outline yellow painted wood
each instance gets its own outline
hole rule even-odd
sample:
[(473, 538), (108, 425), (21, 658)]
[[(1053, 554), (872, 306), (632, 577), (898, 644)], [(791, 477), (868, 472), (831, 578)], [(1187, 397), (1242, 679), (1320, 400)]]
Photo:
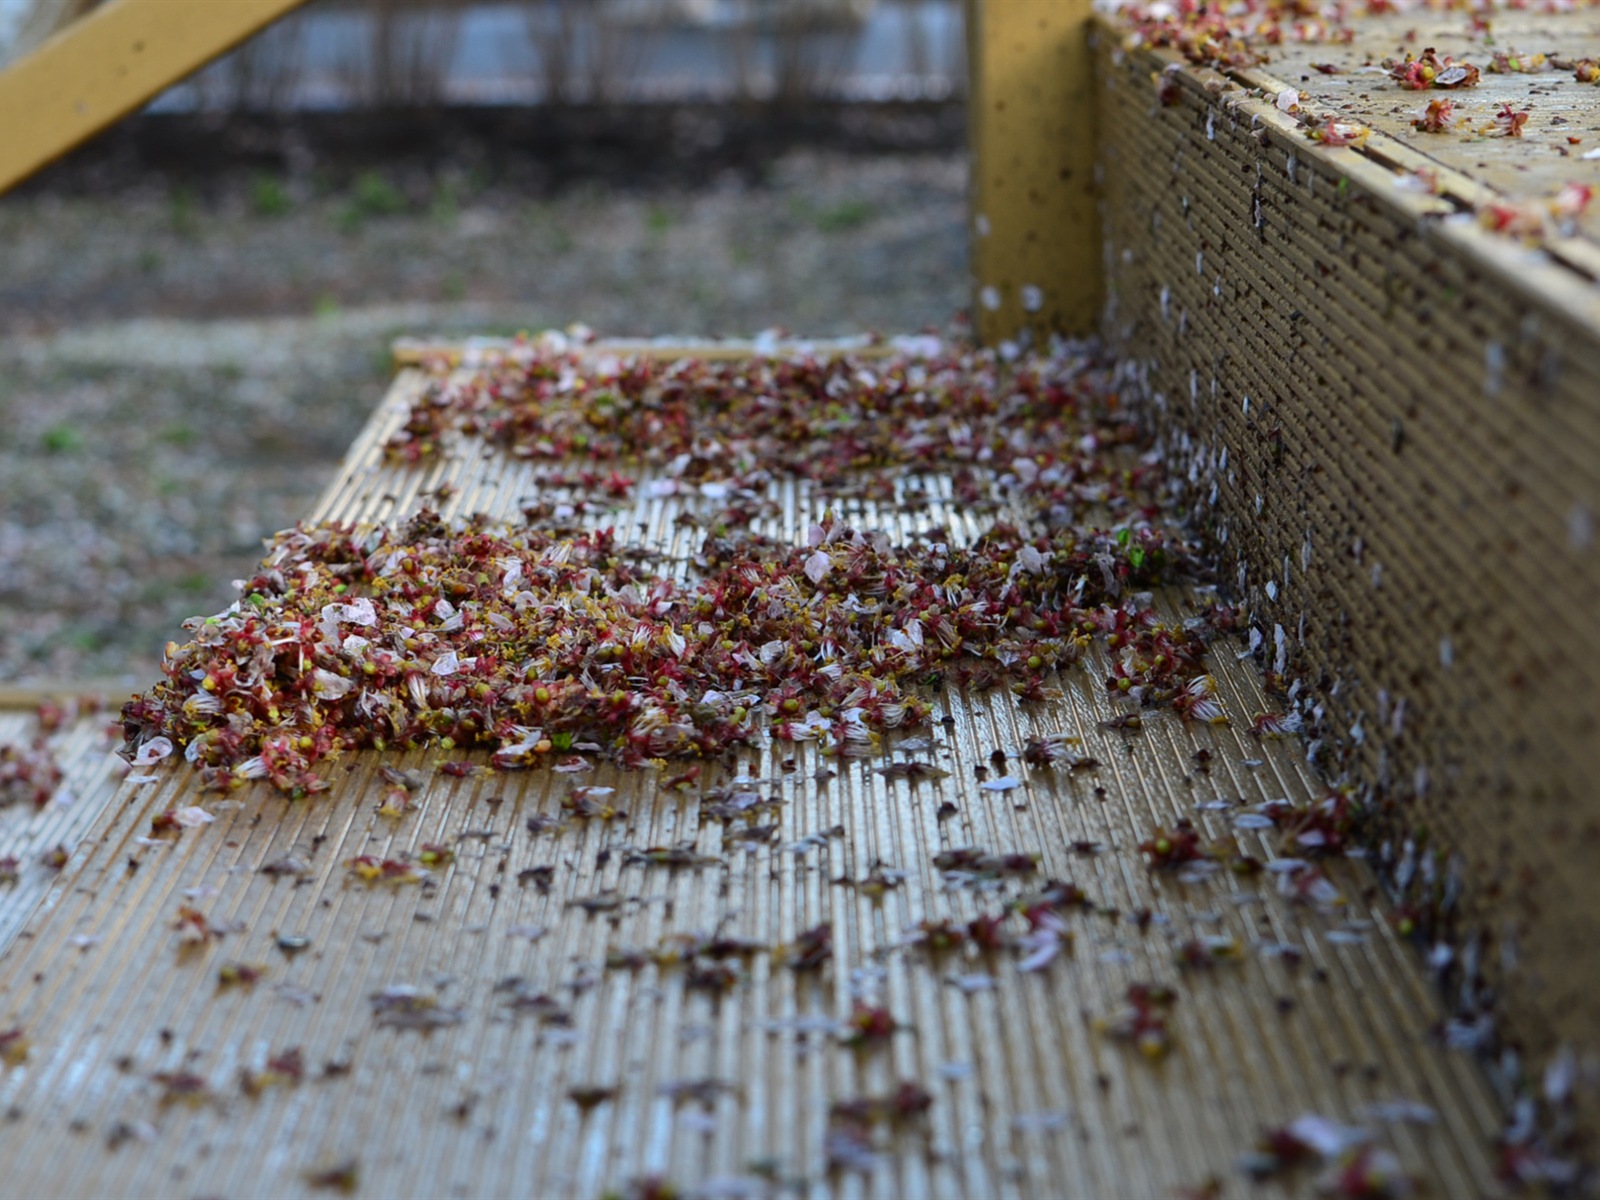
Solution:
[(1087, 35), (1091, 0), (970, 0), (968, 7), (969, 52), (972, 72), (969, 137), (973, 155), (971, 203), (974, 328), (981, 342), (992, 345), (1028, 333), (1036, 341), (1054, 332), (1086, 334), (1097, 328), (1103, 295), (1101, 238), (1094, 175), (1096, 151), (1095, 88)]
[(0, 191), (4, 191), (299, 5), (305, 0), (114, 0), (67, 27), (0, 74)]

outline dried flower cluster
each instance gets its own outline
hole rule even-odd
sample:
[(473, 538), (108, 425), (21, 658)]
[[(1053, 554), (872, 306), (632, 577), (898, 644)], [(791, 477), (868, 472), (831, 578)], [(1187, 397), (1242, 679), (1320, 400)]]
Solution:
[[(54, 801), (63, 805), (71, 802), (72, 797), (58, 752), (62, 739), (82, 717), (90, 717), (102, 711), (105, 702), (99, 696), (86, 696), (41, 700), (34, 711), (34, 731), (11, 741), (0, 741), (0, 811), (17, 804), (43, 809)], [(5, 866), (6, 859), (0, 859), (0, 883), (15, 882), (14, 868)]]
[(47, 739), (40, 735), (28, 743), (0, 743), (0, 808), (18, 804), (29, 804), (39, 809), (47, 805), (63, 780), (63, 772)]
[(1404, 1172), (1397, 1156), (1391, 1151), (1372, 1144), (1373, 1132), (1363, 1127), (1347, 1126), (1315, 1114), (1304, 1114), (1287, 1125), (1263, 1131), (1254, 1151), (1243, 1158), (1239, 1166), (1255, 1180), (1280, 1179), (1303, 1166), (1320, 1163), (1325, 1167), (1317, 1181), (1317, 1190), (1323, 1194), (1344, 1197), (1380, 1198), (1405, 1196), (1413, 1193), (1415, 1184)]
[(1520, 53), (1514, 50), (1494, 52), (1492, 61), (1488, 69), (1489, 73), (1504, 74), (1536, 74), (1548, 72), (1552, 64), (1544, 53)]
[(1476, 86), (1481, 80), (1481, 71), (1472, 64), (1455, 60), (1447, 55), (1442, 56), (1429, 46), (1419, 56), (1408, 53), (1400, 60), (1390, 60), (1385, 63), (1394, 79), (1406, 90), (1455, 89)]
[(1134, 1045), (1147, 1059), (1156, 1060), (1165, 1056), (1172, 1047), (1172, 1037), (1168, 1024), (1167, 1014), (1177, 1001), (1177, 993), (1171, 987), (1135, 982), (1127, 988), (1125, 1007), (1097, 1022), (1103, 1032)]
[(1042, 504), (1075, 513), (1109, 498), (1104, 447), (1134, 437), (1134, 429), (1119, 413), (1116, 396), (1077, 362), (1062, 370), (1042, 360), (1007, 368), (988, 356), (901, 357), (873, 363), (845, 357), (714, 362), (581, 355), (521, 342), (489, 368), (437, 374), (387, 448), (390, 457), (413, 462), (435, 454), (453, 434), (474, 434), (520, 458), (553, 464), (541, 480), (547, 486), (579, 489), (610, 502), (633, 496), (640, 468), (653, 468), (665, 475), (646, 484), (650, 497), (695, 493), (721, 497), (779, 476), (815, 480), (832, 494), (894, 498), (893, 477), (862, 473), (892, 467), (953, 472), (962, 501), (993, 501), (980, 493), (973, 469), (995, 467), (1008, 473), (1007, 485)]
[(1536, 244), (1550, 237), (1569, 236), (1574, 232), (1577, 223), (1592, 201), (1596, 189), (1592, 185), (1570, 183), (1563, 186), (1553, 197), (1525, 199), (1506, 199), (1487, 202), (1478, 209), (1479, 225), (1492, 232), (1519, 239), (1530, 244)]
[(1278, 0), (1254, 0), (1245, 4), (1227, 6), (1203, 5), (1132, 4), (1120, 11), (1133, 28), (1138, 45), (1175, 48), (1191, 62), (1222, 68), (1250, 68), (1267, 61), (1267, 48), (1287, 42), (1348, 42), (1353, 35), (1345, 13), (1336, 5), (1329, 6), (1326, 16), (1311, 12), (1307, 7)]
[[(1104, 686), (1120, 712), (1106, 725), (1137, 729), (1143, 708), (1161, 704), (1189, 722), (1227, 720), (1205, 664), (1207, 641), (1241, 622), (1220, 606), (1180, 624), (1163, 620), (1139, 588), (1200, 577), (1199, 560), (1180, 528), (1165, 520), (1166, 483), (1100, 377), (1076, 364), (1025, 363), (1011, 376), (986, 359), (874, 364), (609, 365), (584, 377), (577, 357), (528, 355), (437, 388), (394, 453), (414, 459), (456, 438), (484, 437), (516, 454), (553, 460), (543, 482), (607, 504), (638, 494), (693, 498), (717, 513), (693, 562), (661, 563), (609, 531), (567, 525), (541, 499), (521, 528), (424, 511), (393, 527), (305, 527), (281, 534), (230, 610), (189, 624), (191, 640), (168, 648), (164, 681), (124, 708), (130, 750), (152, 762), (179, 750), (218, 791), (261, 778), (295, 797), (327, 787), (317, 765), (354, 748), (438, 748), (442, 774), (483, 771), (459, 751), (488, 748), (493, 769), (585, 770), (597, 755), (633, 767), (676, 756), (715, 756), (747, 744), (810, 740), (843, 757), (874, 754), (885, 731), (928, 719), (951, 691), (1005, 690), (1024, 702), (1044, 697), (1051, 671), (1077, 661), (1093, 639), (1108, 650)], [(1074, 954), (1074, 923), (1086, 915), (1119, 920), (1071, 883), (1036, 879), (1044, 864), (1033, 852), (946, 843), (928, 862), (949, 887), (984, 893), (1022, 879), (1038, 888), (967, 920), (928, 914), (898, 943), (966, 992), (990, 987), (1001, 954), (1014, 955), (1018, 972), (1042, 971)], [(1151, 830), (1138, 849), (1180, 884), (1228, 870), (1275, 877), (1281, 894), (1325, 910), (1344, 900), (1311, 858), (1345, 853), (1359, 831), (1351, 798), (1334, 792), (1311, 806), (1272, 801), (1236, 813), (1235, 829), (1275, 830), (1287, 858), (1263, 865), (1226, 836), (1206, 845), (1190, 820)], [(903, 502), (905, 476), (924, 467), (954, 472), (966, 503), (1010, 507), (1013, 520), (966, 547), (936, 528), (897, 544), (824, 512), (799, 545), (780, 545), (744, 530), (774, 477), (804, 475), (824, 494)], [(687, 990), (717, 999), (749, 983), (758, 954), (790, 972), (839, 973), (833, 925), (825, 920), (778, 946), (721, 935), (668, 935), (652, 949), (610, 949), (607, 970), (673, 969)], [(831, 1105), (823, 1149), (833, 1169), (868, 1170), (935, 1102), (922, 1083), (908, 1082)], [(1153, 1062), (1174, 1049), (1174, 987), (1154, 981), (1127, 987), (1124, 1004), (1092, 1026)], [(702, 816), (725, 822), (724, 846), (775, 842), (781, 827), (753, 782), (743, 778), (703, 796)], [(456, 857), (451, 844), (423, 842), (415, 850), (345, 859), (348, 877), (375, 885), (434, 884)], [(462, 1024), (469, 1013), (432, 992), (399, 985), (370, 997), (378, 1027), (425, 1032)], [(1040, 732), (988, 761), (997, 775), (1017, 756), (1034, 771), (1095, 771), (1075, 735)], [(1406, 1182), (1391, 1159), (1363, 1145), (1325, 1159), (1349, 1194), (1391, 1195)], [(1172, 961), (1198, 988), (1246, 952), (1235, 937), (1198, 934), (1171, 944)], [(865, 996), (831, 1034), (864, 1057), (904, 1029), (887, 1003)], [(573, 785), (555, 817), (528, 817), (528, 832), (541, 837), (569, 823), (623, 818), (610, 787)], [(724, 863), (690, 842), (615, 848), (629, 867), (695, 871)], [(506, 1009), (560, 1028), (573, 1017), (553, 995), (512, 976), (494, 989)], [(909, 756), (877, 770), (901, 794), (939, 787), (948, 770)], [(379, 811), (401, 817), (426, 778), (388, 767)], [(832, 880), (878, 898), (908, 876), (875, 858), (862, 877)], [(177, 921), (180, 944), (206, 944), (226, 932), (187, 907)], [(250, 1095), (299, 1080), (299, 1063), (269, 1065), (241, 1084)], [(624, 889), (566, 901), (594, 917), (638, 902)], [(1251, 732), (1268, 739), (1298, 732), (1294, 710), (1256, 715)], [(218, 988), (248, 992), (262, 968), (232, 961), (219, 967)], [(595, 1083), (567, 1092), (584, 1111), (615, 1099), (617, 1087)], [(1288, 1168), (1296, 1142), (1275, 1140), (1263, 1174)], [(702, 767), (689, 764), (657, 788), (697, 788)], [(515, 873), (548, 893), (555, 868), (546, 864)], [(1003, 792), (1021, 783), (980, 770), (980, 786)], [(171, 810), (152, 831), (176, 834), (186, 811)], [(262, 869), (296, 877), (307, 869), (291, 857)], [(1151, 929), (1151, 909), (1128, 914), (1140, 933)], [(930, 739), (900, 743), (902, 754), (926, 754)]]
[(1370, 128), (1357, 122), (1342, 120), (1329, 116), (1320, 124), (1313, 124), (1307, 130), (1307, 137), (1329, 148), (1363, 146), (1370, 137), (1372, 132)]
[(1444, 98), (1431, 98), (1423, 109), (1419, 110), (1412, 123), (1415, 129), (1422, 132), (1441, 133), (1449, 130), (1455, 121), (1454, 102)]
[(874, 1131), (883, 1128), (893, 1129), (919, 1119), (931, 1109), (935, 1099), (919, 1082), (903, 1080), (891, 1091), (882, 1095), (866, 1095), (834, 1102), (829, 1110), (825, 1149), (830, 1167), (837, 1169), (871, 1170), (879, 1156), (874, 1144)]
[(1508, 101), (1496, 113), (1491, 122), (1485, 125), (1481, 131), (1487, 136), (1510, 137), (1522, 138), (1524, 129), (1531, 115), (1531, 110), (1527, 109), (1515, 110)]
[[(1135, 589), (1196, 575), (1199, 562), (1188, 541), (1160, 523), (1161, 473), (1126, 448), (1135, 437), (1101, 378), (1080, 364), (1031, 363), (1005, 374), (989, 358), (857, 364), (770, 363), (733, 370), (625, 362), (558, 393), (572, 362), (531, 355), (487, 373), (438, 408), (527, 452), (670, 461), (667, 482), (703, 479), (734, 464), (745, 483), (787, 470), (819, 471), (836, 485), (889, 483), (912, 462), (970, 464), (974, 489), (999, 489), (1039, 517), (1027, 532), (1003, 523), (968, 548), (933, 530), (898, 546), (825, 513), (799, 547), (719, 531), (706, 539), (691, 582), (652, 564), (609, 531), (497, 526), (482, 519), (446, 521), (426, 509), (398, 527), (303, 527), (282, 534), (228, 611), (186, 623), (193, 640), (168, 646), (164, 680), (122, 710), (131, 749), (167, 737), (218, 791), (263, 778), (288, 795), (309, 795), (327, 786), (312, 765), (346, 749), (489, 746), (495, 768), (581, 767), (584, 752), (636, 766), (673, 755), (708, 756), (763, 739), (815, 740), (841, 756), (873, 753), (884, 731), (928, 718), (946, 684), (981, 690), (1004, 683), (1022, 699), (1043, 699), (1048, 671), (1076, 661), (1097, 633), (1114, 652), (1110, 690), (1138, 704), (1171, 703), (1188, 717), (1220, 719), (1201, 665), (1207, 636), (1234, 621), (1226, 608), (1177, 626), (1161, 621)], [(1089, 529), (1063, 519), (1092, 503), (1124, 515), (1116, 529)], [(711, 446), (719, 421), (739, 436)]]
[[(1199, 3), (1130, 3), (1117, 6), (1120, 17), (1131, 27), (1134, 44), (1175, 49), (1191, 62), (1223, 69), (1246, 69), (1267, 62), (1272, 47), (1295, 43), (1348, 44), (1354, 40), (1356, 22), (1363, 16), (1395, 12), (1403, 6), (1393, 0), (1331, 0), (1313, 5), (1296, 0), (1243, 0), (1226, 5)], [(1478, 83), (1479, 69), (1429, 50), (1386, 65), (1403, 88), (1415, 89), (1468, 87)], [(1541, 69), (1542, 55), (1497, 54), (1498, 71), (1536, 71)], [(1429, 0), (1428, 7), (1472, 9), (1480, 21), (1483, 6)], [(1332, 74), (1331, 69), (1319, 64), (1318, 69)]]

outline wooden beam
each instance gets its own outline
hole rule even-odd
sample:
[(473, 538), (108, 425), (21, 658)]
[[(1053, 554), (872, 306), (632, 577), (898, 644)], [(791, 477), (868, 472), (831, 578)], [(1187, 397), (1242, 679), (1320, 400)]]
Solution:
[(58, 33), (0, 73), (0, 188), (3, 192), (304, 2), (300, 0), (111, 0)]
[(1095, 88), (1087, 35), (1093, 0), (967, 0), (970, 73), (971, 225), (974, 330), (981, 342), (991, 345), (1029, 335), (1036, 342), (1055, 332), (1084, 335), (1097, 329), (1103, 298), (1102, 246), (1095, 175), (1096, 151)]
[(122, 700), (140, 690), (142, 684), (147, 685), (155, 676), (153, 667), (150, 678), (137, 683), (127, 679), (119, 680), (105, 679), (23, 684), (0, 684), (0, 713), (34, 709), (47, 700), (59, 701), (72, 698), (96, 697), (106, 702), (107, 721), (114, 720)]

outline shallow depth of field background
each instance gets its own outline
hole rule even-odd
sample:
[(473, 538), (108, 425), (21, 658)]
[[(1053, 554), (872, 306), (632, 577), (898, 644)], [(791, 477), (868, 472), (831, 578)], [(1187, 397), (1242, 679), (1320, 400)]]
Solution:
[[(965, 302), (963, 55), (959, 0), (537, 0), (484, 6), (459, 0), (320, 0), (156, 101), (147, 111), (0, 200), (0, 680), (146, 679), (184, 617), (225, 607), (267, 535), (304, 514), (386, 386), (389, 339), (402, 333), (505, 332), (582, 322), (605, 334), (746, 334), (773, 326), (804, 334), (949, 329)], [(14, 30), (19, 0), (0, 0), (0, 59)]]

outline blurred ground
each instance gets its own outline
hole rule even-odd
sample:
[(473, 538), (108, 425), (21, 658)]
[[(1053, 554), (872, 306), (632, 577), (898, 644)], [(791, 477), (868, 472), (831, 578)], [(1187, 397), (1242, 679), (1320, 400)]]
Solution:
[(777, 325), (805, 335), (945, 326), (965, 301), (964, 156), (950, 145), (868, 154), (821, 143), (698, 159), (694, 175), (607, 166), (592, 148), (557, 176), (519, 174), (492, 145), (477, 161), (363, 158), (277, 170), (272, 155), (174, 170), (91, 152), (0, 203), (0, 680), (147, 677), (183, 617), (224, 607), (266, 535), (303, 515), (385, 387), (389, 339), (402, 333), (505, 332), (581, 321), (608, 333), (747, 333)]

